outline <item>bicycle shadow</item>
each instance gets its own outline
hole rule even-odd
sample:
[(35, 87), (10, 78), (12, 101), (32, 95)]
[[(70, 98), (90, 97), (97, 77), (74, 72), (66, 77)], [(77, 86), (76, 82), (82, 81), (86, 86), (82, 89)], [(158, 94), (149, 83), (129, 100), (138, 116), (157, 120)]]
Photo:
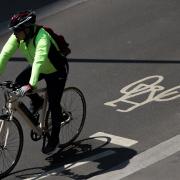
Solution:
[[(58, 176), (63, 176), (68, 177), (74, 179), (86, 179), (111, 171), (110, 169), (118, 165), (118, 169), (122, 169), (128, 165), (130, 159), (134, 157), (138, 153), (134, 150), (129, 148), (121, 147), (115, 147), (110, 148), (106, 147), (110, 142), (112, 140), (108, 137), (103, 136), (99, 137), (89, 138), (77, 141), (70, 146), (60, 150), (54, 154), (45, 158), (49, 163), (49, 165), (45, 167), (39, 167), (21, 170), (10, 174), (11, 175), (15, 174), (16, 178), (25, 179), (29, 178), (32, 180), (38, 179), (43, 177)], [(106, 138), (107, 142), (103, 143), (101, 142), (97, 142), (96, 138)], [(95, 169), (89, 169), (87, 165), (89, 163), (93, 164), (97, 164)], [(83, 172), (74, 170), (78, 168), (83, 168), (87, 169)], [(114, 172), (117, 168), (113, 168)], [(32, 173), (32, 171), (32, 170), (37, 171)], [(31, 173), (28, 173), (29, 170)]]

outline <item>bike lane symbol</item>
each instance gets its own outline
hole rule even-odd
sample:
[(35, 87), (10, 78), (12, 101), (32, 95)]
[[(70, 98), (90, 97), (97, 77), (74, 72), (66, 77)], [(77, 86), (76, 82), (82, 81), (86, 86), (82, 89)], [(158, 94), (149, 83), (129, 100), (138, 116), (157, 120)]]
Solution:
[(159, 75), (153, 75), (155, 76), (151, 76), (141, 79), (126, 86), (120, 90), (120, 94), (123, 94), (120, 98), (104, 103), (104, 105), (109, 106), (115, 108), (117, 107), (116, 111), (123, 112), (129, 112), (148, 103), (155, 101), (156, 102), (170, 101), (176, 99), (180, 97), (180, 85), (174, 87), (170, 89), (165, 90), (165, 89), (166, 88), (159, 84), (163, 81), (164, 77)]

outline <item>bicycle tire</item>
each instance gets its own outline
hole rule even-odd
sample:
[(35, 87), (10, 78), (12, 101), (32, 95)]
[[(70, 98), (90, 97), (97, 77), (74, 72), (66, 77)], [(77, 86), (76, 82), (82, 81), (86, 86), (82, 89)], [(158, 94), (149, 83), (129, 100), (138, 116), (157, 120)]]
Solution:
[[(86, 103), (85, 98), (82, 92), (76, 87), (68, 87), (66, 88), (65, 88), (61, 99), (61, 103), (62, 109), (63, 109), (67, 112), (71, 113), (72, 119), (67, 123), (61, 124), (59, 139), (60, 139), (60, 143), (59, 148), (68, 146), (74, 142), (77, 138), (81, 132), (83, 128), (85, 122), (86, 116)], [(75, 130), (73, 135), (71, 137), (70, 134), (70, 129), (68, 130), (68, 129), (72, 123), (75, 118), (72, 116), (74, 115), (72, 111), (72, 109), (70, 109), (70, 106), (73, 104), (68, 104), (67, 99), (70, 95), (70, 93), (74, 93), (77, 99), (78, 98), (79, 98), (82, 110), (82, 115), (79, 120), (80, 121), (78, 126), (76, 130)], [(47, 114), (48, 118), (48, 121), (51, 121), (50, 113), (49, 109)], [(69, 133), (69, 137), (68, 137), (63, 133), (66, 131), (68, 135)], [(74, 103), (72, 99), (70, 103)], [(48, 128), (51, 129), (51, 127)], [(72, 133), (72, 128), (71, 131)], [(65, 136), (67, 137), (64, 137)]]
[[(19, 122), (16, 118), (13, 117), (13, 119), (9, 121), (8, 118), (10, 117), (7, 115), (2, 115), (1, 117), (0, 115), (0, 120), (5, 122), (12, 123), (13, 123), (14, 127), (18, 128), (17, 129), (17, 131), (19, 138), (19, 146), (18, 146), (16, 155), (14, 160), (11, 164), (4, 172), (0, 169), (0, 179), (5, 177), (9, 175), (9, 174), (14, 168), (18, 162), (20, 158), (22, 152), (24, 140), (23, 131), (21, 126)], [(1, 147), (0, 152), (0, 162), (1, 160), (1, 158), (3, 151), (1, 146), (0, 149)], [(14, 137), (14, 132), (15, 132), (13, 127), (13, 135)], [(1, 162), (0, 163), (2, 166), (2, 162)], [(1, 138), (1, 133), (0, 136)], [(8, 149), (8, 144), (7, 147)], [(11, 145), (10, 147), (12, 147)]]

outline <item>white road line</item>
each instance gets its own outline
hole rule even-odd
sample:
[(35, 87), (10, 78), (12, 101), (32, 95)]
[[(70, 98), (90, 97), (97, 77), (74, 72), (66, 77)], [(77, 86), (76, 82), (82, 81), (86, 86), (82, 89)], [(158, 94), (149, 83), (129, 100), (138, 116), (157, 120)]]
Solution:
[(62, 11), (66, 10), (70, 8), (72, 8), (83, 3), (85, 3), (90, 0), (64, 0), (62, 1), (58, 1), (54, 3), (48, 4), (47, 6), (41, 7), (41, 8), (37, 10), (38, 20), (41, 20), (48, 17), (58, 13)]
[(138, 141), (122, 137), (113, 135), (111, 134), (106, 133), (102, 132), (98, 132), (90, 136), (91, 138), (94, 137), (94, 138), (99, 140), (102, 141), (108, 141), (104, 138), (101, 138), (101, 136), (105, 137), (109, 137), (111, 139), (110, 143), (125, 147), (129, 147), (136, 144), (137, 142), (138, 144)]
[(31, 177), (24, 180), (38, 180), (46, 178), (50, 176), (52, 176), (58, 174), (63, 171), (65, 170), (69, 170), (74, 168), (80, 166), (84, 165), (88, 163), (96, 160), (99, 159), (109, 156), (113, 154), (115, 154), (115, 152), (111, 150), (110, 150), (103, 152), (89, 157), (81, 160), (79, 162), (75, 162), (68, 164), (65, 165), (58, 168), (52, 170), (46, 173), (39, 174), (38, 176)]
[(138, 155), (131, 159), (126, 167), (122, 169), (122, 165), (120, 164), (117, 166), (110, 169), (108, 173), (107, 173), (90, 178), (88, 179), (91, 180), (97, 180), (101, 179), (106, 180), (112, 179), (110, 180), (119, 180), (124, 178), (135, 173), (136, 172), (160, 161), (180, 151), (180, 135), (178, 135), (168, 140), (163, 142), (158, 145), (153, 147)]
[(74, 164), (73, 163), (65, 165), (65, 169), (67, 170), (80, 166), (96, 160), (99, 159), (109, 156), (115, 153), (114, 151), (110, 150), (103, 152), (89, 157), (78, 162)]

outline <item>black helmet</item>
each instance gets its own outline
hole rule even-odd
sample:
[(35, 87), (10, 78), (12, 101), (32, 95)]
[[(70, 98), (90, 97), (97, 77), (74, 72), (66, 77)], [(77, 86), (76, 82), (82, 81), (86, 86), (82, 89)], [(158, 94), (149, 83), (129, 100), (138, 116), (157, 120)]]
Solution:
[(36, 20), (36, 15), (34, 11), (24, 11), (20, 12), (12, 16), (9, 24), (9, 29), (13, 30), (21, 28), (29, 27), (35, 24)]

